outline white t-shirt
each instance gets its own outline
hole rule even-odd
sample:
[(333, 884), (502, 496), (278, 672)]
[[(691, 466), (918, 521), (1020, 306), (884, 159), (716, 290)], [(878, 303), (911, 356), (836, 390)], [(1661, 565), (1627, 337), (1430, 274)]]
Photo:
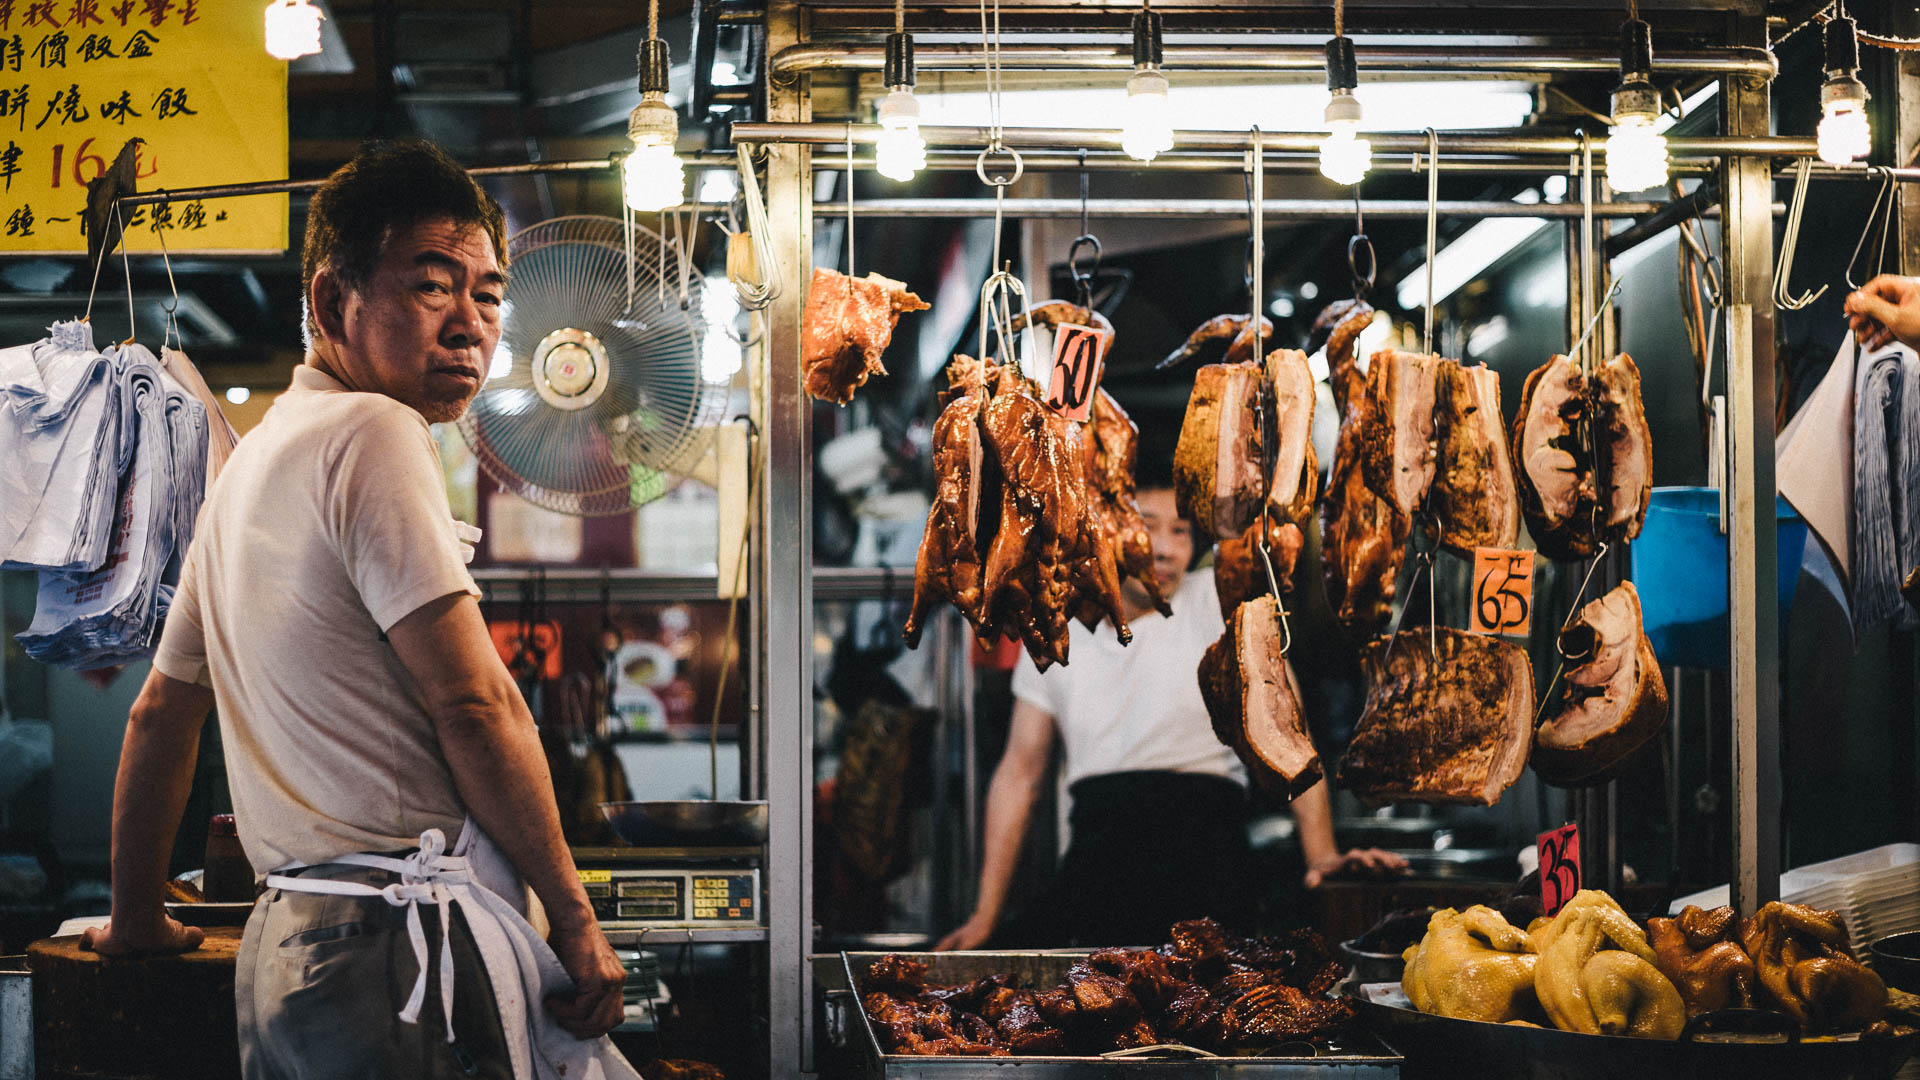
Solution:
[(436, 447), (422, 415), (383, 394), (352, 392), (313, 366), (296, 366), (291, 387), (237, 446), (205, 503), (154, 663), (167, 677), (211, 687), (215, 693), (239, 838), (256, 873), (293, 862), (322, 863), (345, 853), (412, 848), (425, 828), (440, 827), (453, 844), (466, 817), (422, 695), (385, 638), (387, 629), (431, 600), (462, 592), (478, 596), (453, 525)]
[(1246, 784), (1245, 770), (1232, 751), (1215, 737), (1198, 686), (1197, 669), (1204, 652), (1224, 633), (1211, 568), (1188, 573), (1170, 600), (1172, 617), (1152, 612), (1131, 621), (1133, 642), (1123, 647), (1110, 623), (1103, 621), (1091, 632), (1076, 621), (1070, 630), (1069, 663), (1041, 672), (1023, 651), (1011, 685), (1015, 697), (1051, 714), (1064, 749), (1064, 784), (1107, 773), (1153, 770), (1218, 775)]

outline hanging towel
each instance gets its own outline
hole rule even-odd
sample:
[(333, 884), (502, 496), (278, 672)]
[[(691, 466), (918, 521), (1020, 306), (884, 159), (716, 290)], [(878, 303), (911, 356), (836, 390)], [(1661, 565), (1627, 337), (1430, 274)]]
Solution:
[(112, 360), (93, 349), (88, 326), (80, 321), (56, 324), (43, 341), (0, 351), (0, 458), (10, 465), (0, 471), (0, 569), (37, 569), (61, 572), (89, 572), (101, 566), (112, 538), (115, 497), (125, 457), (121, 443), (126, 430), (122, 415), (125, 399), (117, 384)]
[(1920, 356), (1901, 346), (1862, 357), (1856, 369), (1853, 448), (1855, 513), (1852, 534), (1854, 553), (1851, 601), (1856, 632), (1895, 617), (1903, 630), (1920, 626), (1920, 616), (1904, 602), (1898, 588), (1920, 559)]

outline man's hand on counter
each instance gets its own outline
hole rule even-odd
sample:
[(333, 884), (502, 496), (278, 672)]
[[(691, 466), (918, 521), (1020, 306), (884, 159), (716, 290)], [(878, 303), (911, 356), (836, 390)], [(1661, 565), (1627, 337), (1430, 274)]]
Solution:
[(934, 951), (972, 950), (981, 947), (991, 936), (995, 929), (995, 920), (984, 917), (976, 912), (970, 919), (944, 937), (934, 947)]
[(1338, 877), (1387, 877), (1403, 875), (1409, 870), (1405, 858), (1393, 852), (1376, 848), (1357, 848), (1318, 859), (1309, 865), (1304, 876), (1305, 888), (1316, 889), (1327, 879)]
[(113, 917), (105, 927), (83, 930), (81, 946), (106, 956), (121, 956), (183, 953), (197, 949), (205, 938), (201, 928), (186, 926), (160, 911), (155, 918), (144, 919)]
[(564, 927), (556, 923), (549, 936), (549, 942), (562, 966), (574, 980), (575, 990), (571, 996), (554, 995), (545, 1000), (545, 1007), (562, 1029), (582, 1040), (594, 1038), (607, 1033), (623, 1021), (626, 969), (612, 949), (598, 925), (590, 920)]

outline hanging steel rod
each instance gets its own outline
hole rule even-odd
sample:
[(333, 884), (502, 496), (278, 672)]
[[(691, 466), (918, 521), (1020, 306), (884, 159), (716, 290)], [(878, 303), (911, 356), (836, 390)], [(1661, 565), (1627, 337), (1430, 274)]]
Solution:
[[(1524, 46), (1482, 46), (1467, 50), (1437, 46), (1361, 45), (1355, 49), (1360, 70), (1366, 73), (1512, 75), (1579, 73), (1618, 73), (1619, 52), (1593, 49), (1542, 49)], [(1166, 45), (1163, 66), (1170, 70), (1322, 73), (1327, 59), (1323, 43), (1288, 45), (1251, 42), (1243, 46)], [(1008, 44), (998, 52), (1003, 68), (1034, 71), (1131, 70), (1134, 61), (1126, 45), (1092, 44)], [(777, 79), (821, 71), (878, 71), (884, 67), (884, 46), (879, 43), (811, 43), (787, 47), (774, 55), (769, 69)], [(1677, 50), (1656, 52), (1652, 71), (1662, 75), (1745, 76), (1771, 80), (1778, 70), (1769, 52), (1752, 47), (1713, 50)], [(926, 42), (915, 45), (914, 61), (920, 71), (982, 71), (986, 65), (978, 45)]]
[[(1023, 167), (1030, 172), (1146, 173), (1235, 171), (1243, 167), (1242, 155), (1224, 153), (1161, 153), (1149, 164), (1118, 153), (1090, 154), (1083, 163), (1076, 153), (1023, 153)], [(1537, 155), (1529, 158), (1497, 157), (1442, 159), (1441, 172), (1524, 176), (1566, 173), (1568, 165), (1564, 157)], [(928, 150), (926, 171), (975, 171), (977, 151)], [(1268, 172), (1319, 174), (1317, 154), (1304, 153), (1284, 155), (1266, 154)], [(1412, 173), (1416, 165), (1413, 155), (1374, 155), (1372, 176)], [(1675, 176), (1700, 176), (1710, 174), (1716, 166), (1710, 159), (1669, 162), (1669, 173)], [(840, 151), (829, 149), (830, 158), (816, 159), (815, 171), (835, 171), (846, 160)], [(857, 171), (872, 171), (876, 164), (872, 155), (856, 155), (854, 162)], [(1825, 177), (1816, 171), (1815, 179), (1840, 179), (1840, 175)]]
[[(1089, 216), (1096, 219), (1147, 218), (1180, 219), (1237, 218), (1248, 215), (1248, 203), (1238, 199), (1094, 199), (1087, 202)], [(995, 203), (992, 199), (961, 198), (856, 199), (855, 217), (896, 218), (993, 218)], [(1523, 218), (1565, 219), (1582, 217), (1580, 203), (1525, 203), (1485, 200), (1440, 200), (1436, 206), (1442, 217)], [(1355, 210), (1353, 199), (1264, 199), (1263, 212), (1277, 220), (1352, 220)], [(1006, 216), (1028, 219), (1077, 219), (1082, 211), (1079, 198), (1008, 198), (1003, 201)], [(1426, 200), (1366, 200), (1362, 205), (1366, 217), (1385, 219), (1423, 219), (1427, 212)], [(1670, 204), (1649, 202), (1596, 203), (1595, 217), (1638, 218), (1658, 213)], [(846, 204), (820, 202), (812, 207), (815, 218), (846, 216)]]
[[(824, 123), (736, 123), (730, 134), (734, 142), (844, 145), (850, 133), (857, 145), (875, 142), (880, 126)], [(1458, 154), (1520, 155), (1578, 153), (1580, 140), (1569, 136), (1454, 132), (1439, 135), (1442, 157)], [(1669, 139), (1669, 153), (1676, 158), (1692, 156), (1761, 155), (1780, 157), (1810, 156), (1817, 153), (1816, 139), (1773, 136), (1744, 138), (1711, 136)], [(1016, 148), (1066, 149), (1119, 146), (1121, 133), (1118, 129), (1006, 128), (1001, 131), (1002, 144)], [(1184, 149), (1245, 149), (1250, 139), (1245, 131), (1176, 131), (1174, 144)], [(929, 145), (981, 147), (988, 143), (988, 129), (981, 127), (922, 127), (921, 134)], [(1317, 153), (1325, 132), (1262, 133), (1269, 150)], [(1426, 152), (1427, 141), (1425, 134), (1368, 133), (1375, 152), (1396, 153)]]

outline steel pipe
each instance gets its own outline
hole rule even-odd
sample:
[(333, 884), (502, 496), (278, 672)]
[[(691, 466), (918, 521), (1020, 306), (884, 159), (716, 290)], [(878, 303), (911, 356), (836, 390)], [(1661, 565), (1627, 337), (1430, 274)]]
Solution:
[[(1086, 205), (1090, 219), (1139, 218), (1193, 219), (1246, 217), (1249, 203), (1238, 199), (1090, 199)], [(995, 200), (968, 198), (904, 198), (855, 200), (855, 218), (992, 218), (995, 213)], [(1485, 200), (1440, 200), (1436, 206), (1442, 217), (1579, 218), (1583, 210), (1578, 203), (1525, 203)], [(1348, 199), (1264, 199), (1262, 211), (1283, 220), (1353, 220), (1355, 201)], [(1005, 216), (1028, 219), (1078, 219), (1083, 204), (1076, 198), (1006, 198), (1002, 206)], [(1360, 206), (1369, 219), (1425, 219), (1428, 205), (1425, 200), (1364, 200)], [(1669, 204), (1644, 202), (1595, 204), (1595, 217), (1636, 218), (1656, 213)], [(814, 218), (846, 216), (845, 203), (822, 203), (813, 206)]]
[[(1552, 75), (1570, 73), (1618, 73), (1619, 53), (1602, 50), (1547, 50), (1524, 46), (1483, 46), (1469, 50), (1427, 45), (1360, 45), (1355, 51), (1360, 70), (1372, 74)], [(1242, 46), (1167, 45), (1162, 66), (1175, 70), (1320, 73), (1325, 67), (1324, 45), (1251, 43)], [(1003, 69), (1030, 71), (1128, 71), (1134, 66), (1130, 50), (1122, 44), (1006, 44), (999, 52)], [(824, 71), (879, 71), (883, 65), (883, 47), (877, 43), (810, 42), (784, 48), (773, 56), (769, 70), (777, 79)], [(1652, 69), (1657, 74), (1750, 77), (1771, 80), (1778, 66), (1766, 49), (1673, 50), (1656, 53)], [(915, 45), (915, 63), (920, 71), (985, 71), (985, 58), (976, 44), (926, 42)]]
[[(1458, 154), (1511, 155), (1579, 153), (1581, 141), (1573, 136), (1470, 132), (1440, 133), (1439, 144), (1443, 157)], [(850, 136), (857, 145), (874, 143), (880, 126), (822, 123), (736, 123), (730, 134), (734, 142), (843, 145)], [(1783, 157), (1811, 156), (1817, 153), (1816, 139), (1773, 136), (1727, 137), (1670, 138), (1668, 145), (1672, 157), (1755, 155)], [(1000, 135), (1002, 145), (1016, 149), (1037, 148), (1054, 150), (1119, 147), (1121, 136), (1119, 129), (1037, 128), (1003, 128)], [(1246, 150), (1250, 140), (1245, 131), (1176, 131), (1175, 142), (1181, 149)], [(929, 146), (985, 147), (991, 130), (983, 127), (923, 127), (920, 132)], [(1317, 152), (1325, 132), (1263, 132), (1263, 142), (1269, 151)], [(1375, 153), (1425, 153), (1428, 145), (1425, 134), (1368, 133)]]

